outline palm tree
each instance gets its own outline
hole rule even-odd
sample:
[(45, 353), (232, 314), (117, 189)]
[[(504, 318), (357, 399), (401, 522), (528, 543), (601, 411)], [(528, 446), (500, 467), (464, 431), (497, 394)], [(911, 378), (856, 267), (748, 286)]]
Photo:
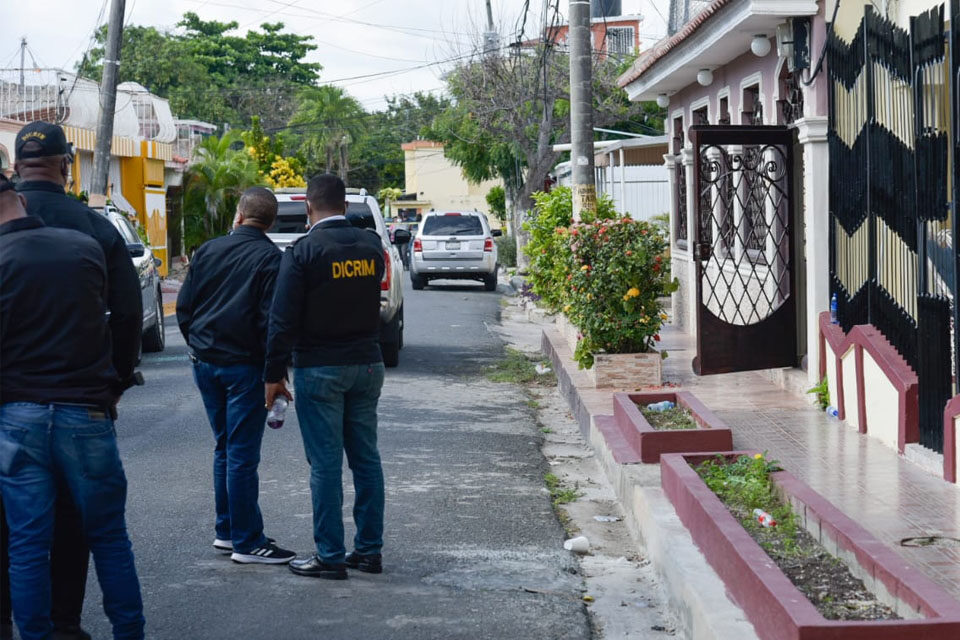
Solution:
[(206, 240), (227, 232), (230, 228), (239, 199), (245, 189), (262, 183), (256, 160), (244, 149), (234, 149), (235, 144), (240, 138), (235, 132), (229, 132), (221, 137), (211, 136), (203, 141), (194, 151), (194, 162), (187, 171), (184, 179), (185, 191), (184, 205), (186, 242), (188, 250), (194, 248)]
[(318, 164), (321, 154), (325, 160), (324, 170), (333, 173), (335, 162), (341, 179), (347, 182), (349, 170), (349, 146), (362, 137), (364, 111), (358, 102), (339, 87), (326, 85), (319, 87), (311, 87), (303, 90), (298, 97), (298, 107), (290, 122), (291, 127), (302, 136), (303, 149), (314, 164)]

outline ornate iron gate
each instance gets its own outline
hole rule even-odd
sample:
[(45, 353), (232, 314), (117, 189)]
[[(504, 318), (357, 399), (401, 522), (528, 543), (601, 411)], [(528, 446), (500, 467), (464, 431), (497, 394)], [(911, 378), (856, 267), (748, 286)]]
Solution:
[(695, 251), (697, 270), (697, 353), (693, 369), (700, 375), (797, 365), (797, 329), (793, 245), (793, 133), (785, 127), (761, 126), (693, 126), (690, 130), (694, 154), (696, 201)]
[[(957, 250), (955, 245), (957, 184), (956, 154), (953, 159), (953, 204), (948, 201), (950, 146), (956, 146), (957, 123), (952, 124), (954, 145), (950, 144), (951, 118), (957, 119), (960, 60), (955, 45), (949, 57), (944, 26), (944, 9), (942, 5), (911, 19), (908, 31), (881, 17), (869, 5), (855, 38), (848, 44), (832, 33), (828, 41), (828, 67), (830, 79), (830, 268), (832, 293), (837, 296), (839, 322), (846, 332), (861, 323), (877, 327), (918, 375), (920, 444), (942, 452), (944, 406), (955, 389), (954, 370), (956, 337)], [(960, 0), (952, 0), (954, 15), (960, 15)]]

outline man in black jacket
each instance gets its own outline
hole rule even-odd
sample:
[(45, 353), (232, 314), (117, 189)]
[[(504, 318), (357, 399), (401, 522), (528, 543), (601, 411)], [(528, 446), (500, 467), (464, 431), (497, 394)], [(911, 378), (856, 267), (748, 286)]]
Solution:
[(229, 235), (211, 240), (197, 250), (177, 300), (177, 321), (194, 357), (194, 377), (201, 394), (216, 441), (214, 456), (214, 483), (216, 518), (214, 548), (231, 554), (234, 562), (278, 564), (289, 562), (296, 554), (280, 548), (264, 535), (262, 515), (258, 506), (259, 481), (257, 471), (267, 412), (263, 405), (262, 380), (270, 304), (282, 254), (264, 232), (272, 226), (277, 214), (277, 201), (273, 193), (261, 186), (245, 190), (239, 202), (235, 229)]
[[(291, 396), (283, 383), (292, 351), (297, 399), (296, 410), (310, 470), (316, 552), (307, 559), (291, 561), (290, 570), (300, 575), (329, 579), (347, 578), (345, 566), (373, 573), (381, 572), (384, 501), (383, 475), (377, 444), (377, 405), (385, 376), (379, 344), (379, 320), (381, 284), (385, 269), (381, 240), (376, 233), (353, 227), (346, 218), (345, 185), (338, 177), (326, 174), (310, 179), (305, 200), (311, 230), (284, 253), (271, 314), (265, 373), (267, 405), (279, 395)], [(353, 476), (356, 496), (353, 514), (357, 530), (352, 554), (345, 555), (342, 509), (342, 462), (345, 451)]]
[[(92, 237), (100, 246), (105, 256), (108, 282), (107, 305), (109, 311), (110, 351), (118, 379), (112, 387), (114, 398), (112, 412), (123, 391), (133, 384), (135, 367), (139, 357), (143, 315), (139, 281), (124, 240), (108, 220), (64, 193), (73, 157), (62, 128), (39, 120), (20, 129), (15, 142), (15, 170), (21, 179), (16, 189), (27, 198), (27, 214), (39, 218), (48, 226), (75, 230)], [(76, 533), (82, 530), (79, 512), (71, 502), (69, 493), (62, 484), (58, 489), (55, 526), (51, 565), (53, 581), (53, 617), (56, 640), (82, 640), (91, 638), (80, 627), (89, 558), (89, 551), (82, 536)]]
[(82, 515), (74, 535), (85, 536), (93, 552), (104, 602), (116, 638), (142, 639), (144, 627), (141, 597), (124, 516), (127, 485), (117, 447), (112, 415), (120, 382), (110, 356), (110, 334), (106, 316), (108, 280), (103, 251), (91, 237), (77, 231), (46, 227), (40, 219), (25, 214), (25, 200), (4, 177), (0, 177), (0, 346), (0, 485), (9, 529), (10, 587), (15, 618), (23, 640), (44, 640), (57, 636), (52, 618), (50, 554), (54, 530), (57, 485), (65, 486)]

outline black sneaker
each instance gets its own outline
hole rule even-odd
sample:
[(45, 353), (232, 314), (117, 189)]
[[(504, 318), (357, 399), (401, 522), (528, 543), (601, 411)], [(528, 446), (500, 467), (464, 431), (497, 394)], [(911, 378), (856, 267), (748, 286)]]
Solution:
[(348, 568), (374, 574), (379, 574), (383, 572), (382, 563), (382, 556), (380, 553), (372, 554), (360, 554), (354, 551), (346, 555), (345, 563)]
[(316, 554), (308, 558), (300, 560), (295, 560), (288, 564), (290, 571), (298, 575), (333, 580), (344, 580), (348, 578), (345, 564), (341, 563), (327, 563), (321, 560)]
[(241, 553), (234, 551), (231, 556), (231, 560), (238, 563), (245, 564), (253, 564), (257, 563), (266, 564), (281, 564), (288, 563), (297, 556), (294, 552), (280, 548), (273, 541), (269, 541), (264, 545), (253, 549), (245, 553)]
[[(233, 549), (233, 544), (231, 540), (215, 538), (213, 543), (213, 547), (217, 550), (221, 552), (228, 553), (232, 553)], [(276, 541), (272, 538), (267, 538), (268, 543), (272, 543)]]

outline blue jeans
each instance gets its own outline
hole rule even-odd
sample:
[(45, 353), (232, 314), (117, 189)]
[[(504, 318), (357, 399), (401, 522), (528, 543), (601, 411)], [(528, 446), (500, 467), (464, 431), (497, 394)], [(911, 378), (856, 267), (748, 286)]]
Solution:
[(51, 588), (49, 556), (53, 532), (56, 483), (60, 479), (66, 484), (81, 515), (83, 531), (93, 555), (99, 583), (103, 592), (104, 609), (113, 626), (114, 639), (140, 639), (145, 636), (140, 589), (125, 523), (126, 480), (120, 459), (112, 420), (102, 412), (69, 405), (44, 405), (29, 403), (0, 404), (0, 488), (10, 533), (10, 579), (14, 617), (23, 640), (45, 640), (53, 630), (51, 619)]
[(201, 394), (215, 439), (213, 470), (216, 516), (215, 532), (218, 539), (232, 541), (235, 552), (246, 553), (266, 543), (261, 512), (258, 505), (259, 485), (258, 467), (267, 412), (264, 406), (264, 386), (262, 380), (262, 368), (251, 365), (220, 366), (199, 361), (194, 364), (194, 377)]
[(384, 366), (381, 362), (365, 365), (358, 365), (296, 368), (294, 374), (296, 409), (307, 458), (311, 468), (310, 480), (314, 522), (314, 537), (319, 557), (326, 563), (342, 563), (345, 555), (342, 509), (342, 468), (344, 452), (353, 475), (355, 498), (353, 515), (356, 526), (354, 550), (362, 554), (379, 553), (383, 545), (384, 483), (381, 462), (377, 446), (377, 407), (384, 379)]

